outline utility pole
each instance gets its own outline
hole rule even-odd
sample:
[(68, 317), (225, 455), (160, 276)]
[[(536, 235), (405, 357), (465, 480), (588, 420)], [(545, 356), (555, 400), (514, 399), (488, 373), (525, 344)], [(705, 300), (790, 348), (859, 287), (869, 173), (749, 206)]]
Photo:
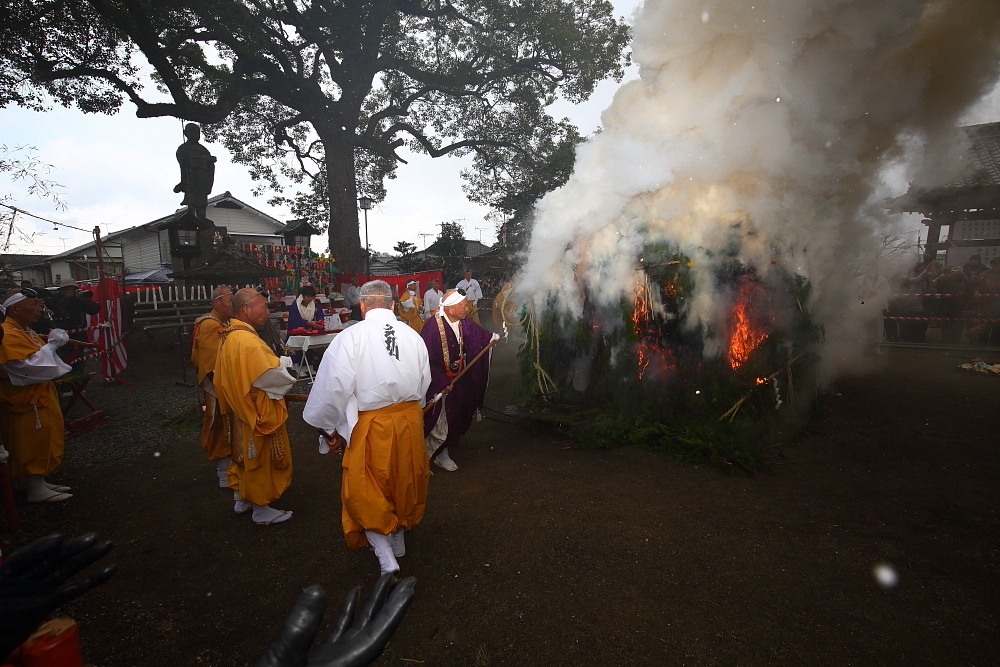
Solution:
[(423, 248), (424, 256), (424, 270), (427, 271), (429, 266), (428, 258), (427, 253), (427, 243), (426, 238), (434, 235), (430, 233), (418, 233), (423, 239), (424, 250)]

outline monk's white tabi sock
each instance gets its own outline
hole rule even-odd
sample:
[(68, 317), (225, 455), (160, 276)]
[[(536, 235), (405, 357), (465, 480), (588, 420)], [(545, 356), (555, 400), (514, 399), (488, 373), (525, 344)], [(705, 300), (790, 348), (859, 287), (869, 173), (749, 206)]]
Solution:
[(27, 498), (28, 502), (36, 503), (43, 502), (57, 502), (66, 500), (72, 497), (72, 494), (61, 492), (47, 486), (43, 475), (27, 475), (25, 480), (27, 489)]
[(216, 470), (220, 488), (228, 488), (228, 480), (227, 469), (232, 457), (225, 457), (216, 461)]
[(254, 505), (252, 516), (253, 521), (262, 525), (269, 525), (283, 522), (291, 518), (292, 512), (275, 509), (267, 505)]
[(66, 486), (62, 485), (58, 485), (52, 484), (43, 478), (43, 482), (46, 487), (51, 490), (63, 493), (70, 491), (71, 487)]
[(458, 469), (458, 467), (450, 457), (448, 452), (448, 448), (444, 447), (434, 458), (434, 462), (440, 467), (448, 471), (454, 471)]
[(379, 561), (381, 573), (382, 574), (398, 571), (399, 567), (393, 552), (390, 542), (390, 536), (370, 530), (365, 530), (365, 534)]
[(241, 514), (253, 507), (253, 504), (247, 501), (241, 500), (239, 496), (239, 491), (234, 491), (234, 513)]
[(391, 548), (394, 556), (398, 558), (405, 556), (405, 550), (404, 529), (400, 528), (389, 535)]

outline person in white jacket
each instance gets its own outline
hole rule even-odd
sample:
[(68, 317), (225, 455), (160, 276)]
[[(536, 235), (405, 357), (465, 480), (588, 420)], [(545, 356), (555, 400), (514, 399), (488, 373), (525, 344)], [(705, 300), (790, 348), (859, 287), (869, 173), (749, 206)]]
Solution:
[(397, 559), (405, 554), (404, 531), (418, 525), (424, 514), (427, 498), (429, 463), (423, 436), (423, 402), (431, 377), (427, 349), (420, 335), (394, 317), (392, 291), (386, 282), (374, 279), (361, 287), (362, 322), (339, 333), (326, 351), (302, 415), (306, 422), (322, 431), (320, 452), (329, 451), (329, 446), (346, 446), (343, 452), (341, 489), (342, 509), (341, 524), (348, 547), (355, 550), (371, 545), (377, 556), (382, 574), (399, 570)]

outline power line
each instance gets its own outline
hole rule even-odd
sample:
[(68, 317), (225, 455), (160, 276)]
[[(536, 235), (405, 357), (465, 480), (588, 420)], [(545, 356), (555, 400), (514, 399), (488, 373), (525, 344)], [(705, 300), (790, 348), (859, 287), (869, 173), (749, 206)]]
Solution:
[(92, 230), (84, 229), (65, 223), (56, 221), (43, 217), (4, 203), (0, 203), (0, 206), (3, 206), (15, 212), (40, 220), (51, 223), (56, 226), (61, 226), (87, 233), (92, 233)]

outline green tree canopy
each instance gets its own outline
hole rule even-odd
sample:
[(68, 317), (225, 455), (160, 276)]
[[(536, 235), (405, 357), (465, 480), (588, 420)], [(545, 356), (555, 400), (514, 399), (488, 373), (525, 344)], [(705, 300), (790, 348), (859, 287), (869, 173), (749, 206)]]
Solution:
[[(544, 110), (558, 95), (576, 103), (587, 98), (601, 79), (622, 76), (628, 31), (607, 0), (216, 0), (9, 0), (0, 11), (0, 102), (40, 108), (46, 94), (61, 103), (88, 111), (113, 112), (128, 99), (139, 117), (172, 116), (205, 124), (206, 138), (220, 140), (257, 180), (278, 190), (282, 176), (302, 184), (294, 213), (329, 224), (330, 247), (345, 271), (360, 271), (364, 256), (360, 241), (356, 201), (359, 191), (380, 200), (384, 195), (384, 179), (393, 177), (403, 147), (434, 156), (475, 154), (475, 173), (487, 173), (508, 162), (529, 170), (557, 158), (546, 153), (576, 141), (570, 124), (553, 120)], [(486, 179), (473, 184), (474, 196), (488, 202), (497, 197)]]
[(463, 229), (461, 225), (455, 222), (443, 222), (437, 239), (430, 249), (436, 255), (440, 258), (439, 268), (444, 271), (444, 280), (448, 283), (457, 278), (464, 268), (463, 264), (465, 260), (466, 246)]
[(415, 256), (417, 249), (416, 245), (405, 241), (400, 241), (394, 246), (393, 250), (397, 253), (396, 260), (396, 264), (399, 271), (403, 274), (415, 273), (420, 270), (422, 263), (420, 259)]

